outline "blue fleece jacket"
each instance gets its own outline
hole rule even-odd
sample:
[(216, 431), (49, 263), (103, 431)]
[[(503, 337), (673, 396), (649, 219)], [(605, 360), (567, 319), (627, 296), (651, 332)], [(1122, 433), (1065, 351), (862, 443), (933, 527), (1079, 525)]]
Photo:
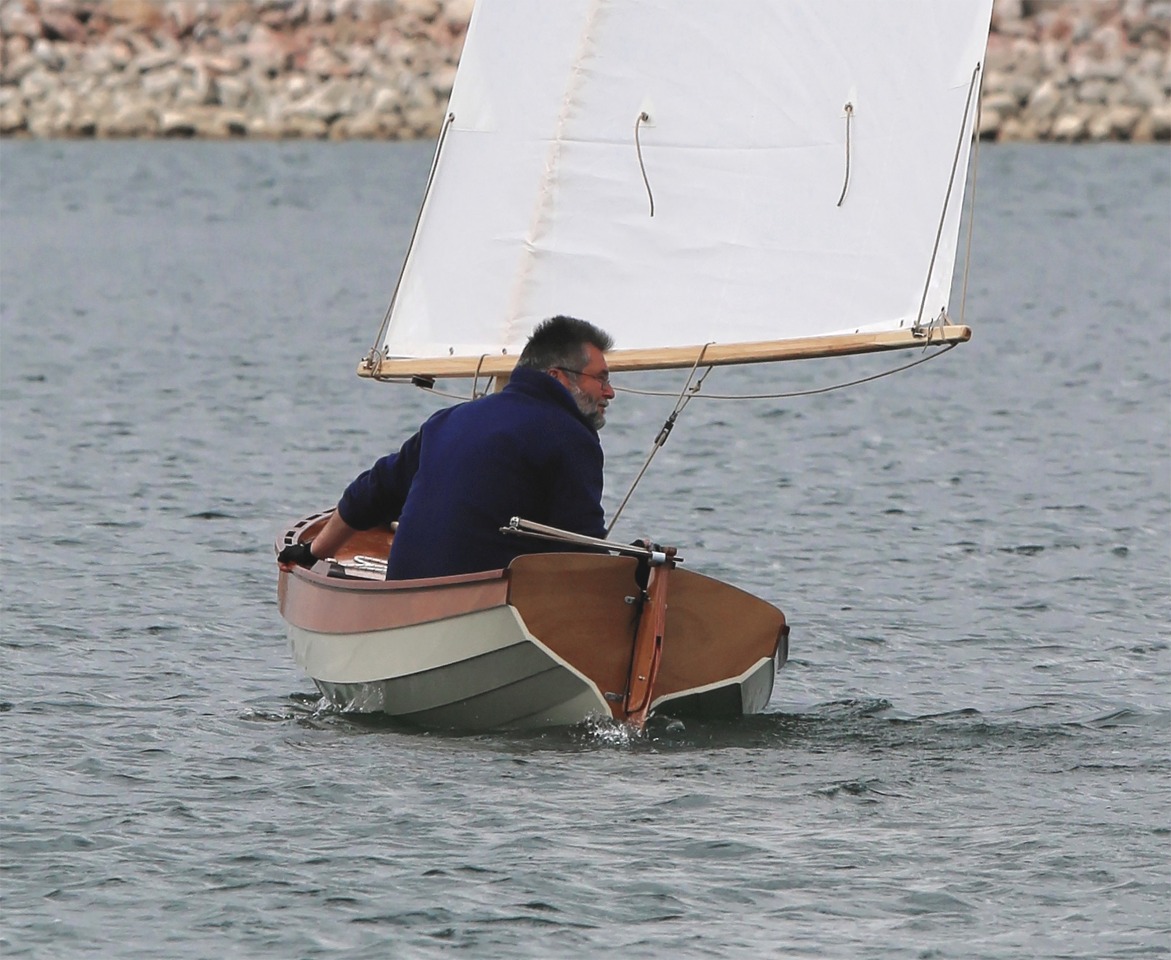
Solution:
[(431, 417), (397, 452), (383, 457), (350, 484), (337, 506), (343, 521), (359, 530), (397, 519), (399, 523), (389, 561), (387, 579), (409, 579), (441, 576), (503, 568), (517, 555), (562, 548), (557, 545), (498, 532), (514, 516), (597, 537), (606, 536), (602, 507), (603, 455), (597, 432), (579, 411), (572, 396), (558, 381), (541, 371), (517, 367), (503, 391), (442, 410)]

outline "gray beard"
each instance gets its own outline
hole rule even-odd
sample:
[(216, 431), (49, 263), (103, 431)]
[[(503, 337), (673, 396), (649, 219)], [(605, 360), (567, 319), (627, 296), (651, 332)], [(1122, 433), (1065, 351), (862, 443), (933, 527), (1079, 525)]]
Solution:
[(572, 386), (571, 393), (580, 412), (595, 429), (600, 431), (605, 425), (605, 414), (598, 408), (596, 403), (575, 385)]

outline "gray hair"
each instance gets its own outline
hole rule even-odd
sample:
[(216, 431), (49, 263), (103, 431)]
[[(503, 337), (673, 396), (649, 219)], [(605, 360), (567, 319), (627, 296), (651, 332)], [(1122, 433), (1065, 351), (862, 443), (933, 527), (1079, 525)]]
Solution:
[(591, 344), (604, 354), (613, 347), (613, 339), (607, 333), (589, 322), (568, 316), (560, 315), (542, 321), (535, 328), (520, 356), (517, 366), (545, 370), (553, 368), (578, 369), (588, 360), (586, 347)]

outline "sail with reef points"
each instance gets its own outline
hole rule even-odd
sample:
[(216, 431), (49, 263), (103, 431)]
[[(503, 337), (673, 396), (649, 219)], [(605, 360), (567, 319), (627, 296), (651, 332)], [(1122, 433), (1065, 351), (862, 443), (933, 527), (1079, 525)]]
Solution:
[(617, 340), (616, 369), (645, 364), (622, 364), (622, 351), (790, 341), (865, 332), (898, 331), (933, 320), (948, 308), (969, 149), (992, 0), (820, 0), (815, 4), (793, 0), (503, 0), (477, 0), (429, 190), (379, 348), (383, 358), (514, 357), (539, 319), (566, 312), (601, 322)]

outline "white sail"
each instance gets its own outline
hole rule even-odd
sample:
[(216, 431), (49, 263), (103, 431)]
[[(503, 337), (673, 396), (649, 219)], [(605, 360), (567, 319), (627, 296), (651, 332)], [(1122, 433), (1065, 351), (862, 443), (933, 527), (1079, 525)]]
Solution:
[(431, 186), (379, 348), (385, 358), (516, 354), (538, 320), (561, 312), (582, 317), (611, 331), (620, 350), (776, 341), (858, 331), (896, 330), (935, 318), (947, 305), (953, 273), (968, 151), (993, 0), (476, 0)]

